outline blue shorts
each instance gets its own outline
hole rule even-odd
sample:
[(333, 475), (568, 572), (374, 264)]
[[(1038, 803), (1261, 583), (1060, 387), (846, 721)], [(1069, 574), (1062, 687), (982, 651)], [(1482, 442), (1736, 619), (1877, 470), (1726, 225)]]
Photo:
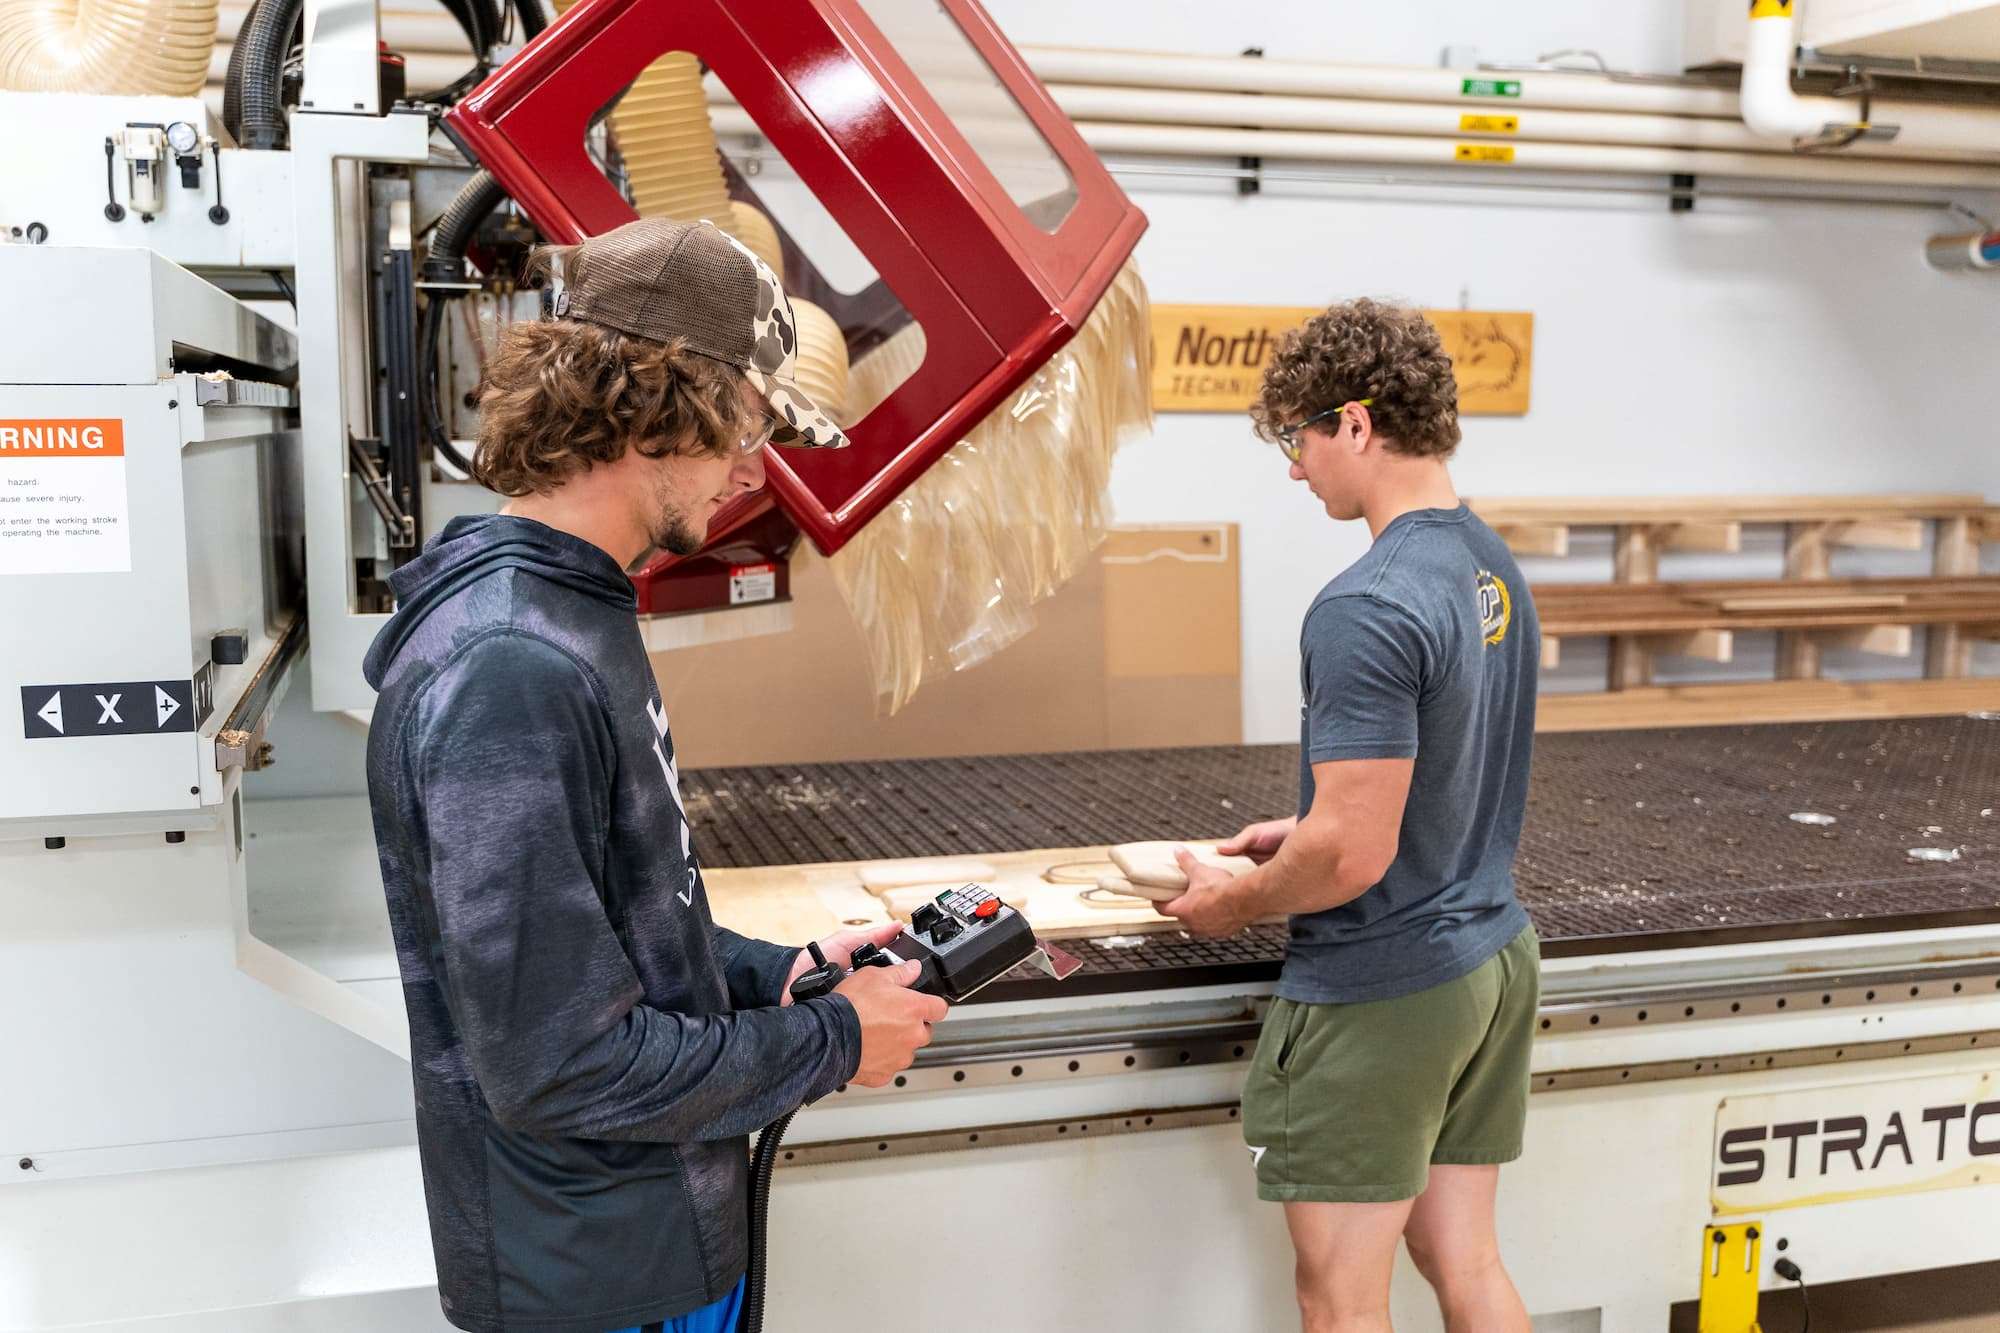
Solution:
[(614, 1333), (732, 1333), (736, 1328), (745, 1293), (745, 1281), (740, 1279), (732, 1291), (720, 1300), (698, 1310), (661, 1322), (619, 1330)]

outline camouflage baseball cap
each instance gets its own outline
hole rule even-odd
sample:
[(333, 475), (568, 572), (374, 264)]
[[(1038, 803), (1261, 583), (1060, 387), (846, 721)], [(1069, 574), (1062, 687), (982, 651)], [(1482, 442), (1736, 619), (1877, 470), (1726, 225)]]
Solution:
[(797, 384), (797, 323), (789, 300), (774, 272), (747, 248), (710, 223), (641, 219), (585, 240), (567, 258), (553, 306), (555, 317), (589, 322), (654, 341), (682, 340), (689, 350), (739, 368), (770, 403), (777, 422), (771, 442), (798, 448), (843, 448), (848, 438)]

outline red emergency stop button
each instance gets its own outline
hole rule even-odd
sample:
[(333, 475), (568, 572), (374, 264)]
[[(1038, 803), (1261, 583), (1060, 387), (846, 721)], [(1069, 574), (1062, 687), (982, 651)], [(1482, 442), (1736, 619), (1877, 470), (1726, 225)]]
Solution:
[(983, 922), (988, 921), (996, 917), (1001, 904), (997, 898), (987, 898), (976, 905), (973, 909), (972, 914), (974, 918)]

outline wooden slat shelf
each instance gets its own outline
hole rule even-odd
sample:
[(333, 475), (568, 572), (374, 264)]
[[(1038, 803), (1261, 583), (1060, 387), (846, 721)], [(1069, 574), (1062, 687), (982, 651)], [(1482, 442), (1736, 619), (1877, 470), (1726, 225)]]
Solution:
[[(1611, 529), (1613, 580), (1605, 584), (1542, 583), (1532, 589), (1542, 624), (1544, 670), (1559, 667), (1564, 637), (1606, 636), (1610, 641), (1604, 694), (1545, 696), (1545, 724), (1556, 728), (1909, 715), (1957, 708), (1961, 685), (1988, 708), (2000, 683), (1970, 681), (1973, 643), (2000, 638), (2000, 578), (1979, 576), (1981, 543), (2000, 542), (2000, 507), (1977, 493), (1503, 498), (1467, 501), (1519, 555), (1557, 559), (1569, 553), (1572, 528)], [(1673, 583), (1659, 581), (1662, 552), (1740, 553), (1744, 525), (1782, 525), (1785, 579)], [(1729, 686), (1654, 688), (1654, 663), (1662, 655), (1731, 662), (1738, 630), (1778, 633), (1777, 681)], [(1887, 657), (1911, 657), (1922, 625), (1926, 681), (1853, 685), (1819, 680), (1822, 652), (1834, 648)], [(1836, 548), (1919, 552), (1930, 549), (1930, 578), (1833, 579), (1832, 554)]]
[(1537, 704), (1537, 731), (1553, 732), (1931, 716), (1982, 711), (2000, 711), (2000, 678), (1953, 680), (1848, 681), (1796, 680), (1643, 688), (1622, 691), (1542, 695)]
[(1965, 517), (1990, 522), (2000, 518), (2000, 507), (1977, 493), (1919, 493), (1903, 494), (1608, 497), (1556, 497), (1469, 499), (1465, 502), (1491, 526), (1594, 526), (1655, 525), (1681, 523), (1707, 526), (1730, 523), (1877, 522)]
[(1795, 581), (1724, 581), (1681, 583), (1538, 584), (1531, 588), (1545, 639), (1582, 635), (1667, 634), (1703, 629), (1763, 630), (1832, 628), (1841, 626), (1954, 624), (2000, 626), (2000, 577)]

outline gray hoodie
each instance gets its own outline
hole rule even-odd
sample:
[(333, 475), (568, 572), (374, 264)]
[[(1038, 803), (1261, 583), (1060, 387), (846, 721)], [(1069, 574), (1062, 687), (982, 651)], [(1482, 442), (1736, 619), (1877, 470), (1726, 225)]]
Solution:
[(376, 838), (408, 1011), (421, 1159), (443, 1309), (461, 1329), (591, 1333), (675, 1317), (723, 1297), (745, 1271), (747, 1133), (850, 1079), (861, 1054), (858, 1016), (841, 996), (778, 1008), (797, 949), (746, 939), (713, 924), (680, 795), (673, 743), (638, 628), (632, 584), (602, 549), (525, 518), (456, 518), (392, 581), (399, 607), (365, 659), (366, 678), (380, 693), (369, 741), (368, 772)]

